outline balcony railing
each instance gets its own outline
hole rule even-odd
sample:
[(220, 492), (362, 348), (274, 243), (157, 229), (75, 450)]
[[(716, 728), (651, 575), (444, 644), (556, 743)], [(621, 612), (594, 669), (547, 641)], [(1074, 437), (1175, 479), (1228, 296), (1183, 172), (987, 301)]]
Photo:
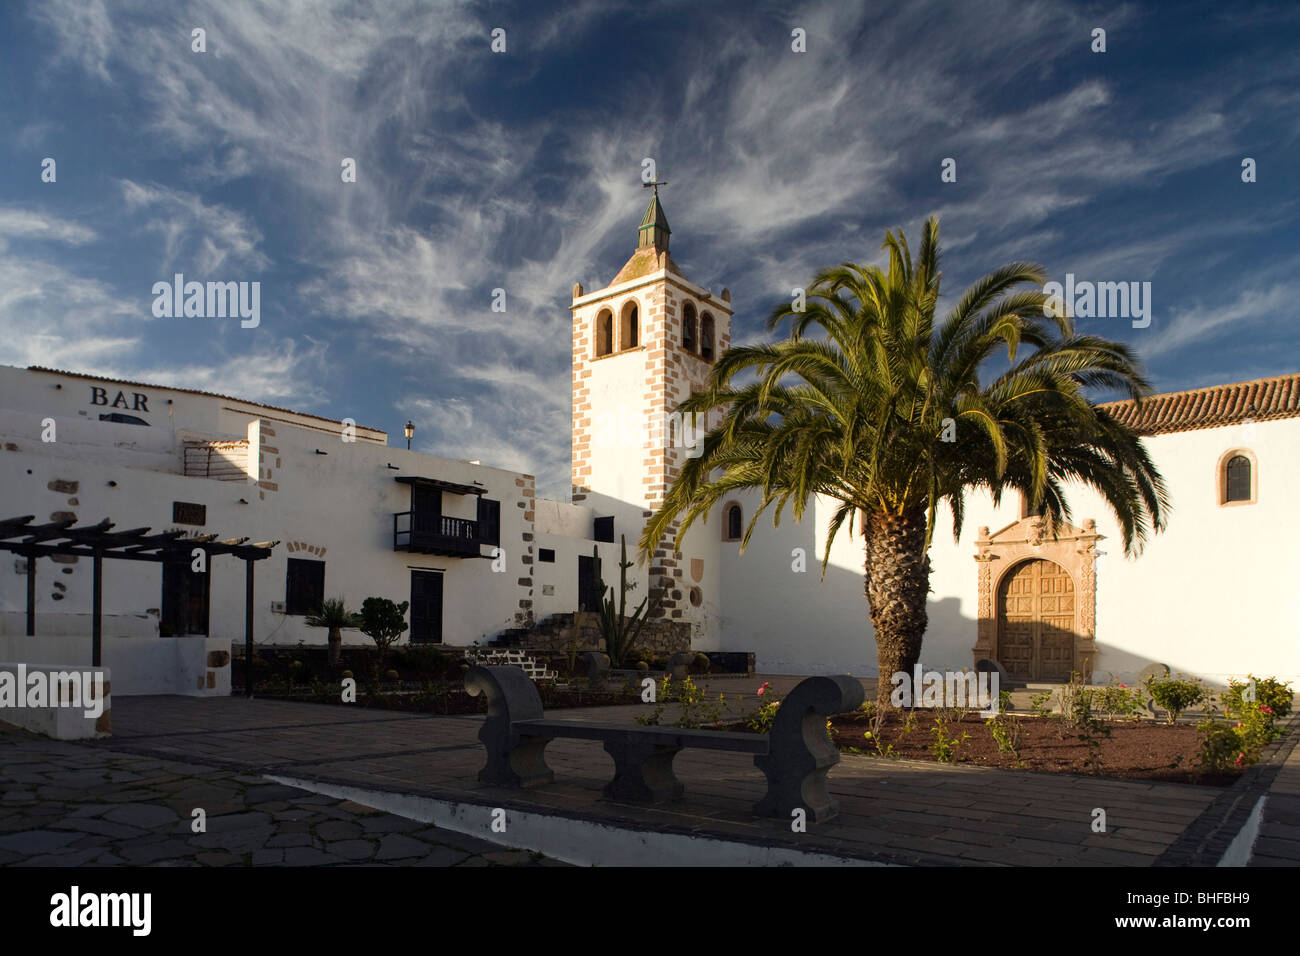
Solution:
[(406, 511), (394, 514), (394, 550), (458, 556), (480, 556), (480, 540), (479, 523), (474, 520), (456, 518), (435, 514)]

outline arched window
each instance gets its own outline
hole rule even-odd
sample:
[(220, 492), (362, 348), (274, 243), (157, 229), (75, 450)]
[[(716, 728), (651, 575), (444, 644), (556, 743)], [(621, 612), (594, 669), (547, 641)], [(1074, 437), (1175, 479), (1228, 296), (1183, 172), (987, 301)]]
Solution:
[(613, 317), (611, 312), (607, 310), (602, 310), (596, 320), (596, 356), (602, 356), (611, 354), (613, 350)]
[(639, 330), (638, 310), (636, 302), (632, 301), (626, 304), (623, 309), (621, 318), (620, 339), (619, 348), (623, 350), (637, 347)]
[(731, 541), (739, 541), (743, 536), (743, 515), (741, 505), (733, 503), (726, 507), (725, 511), (724, 532), (724, 540)]
[(682, 345), (688, 351), (694, 353), (697, 348), (697, 314), (694, 304), (686, 303), (683, 310), (683, 322)]
[(1253, 500), (1251, 464), (1250, 460), (1242, 455), (1233, 455), (1227, 462), (1225, 468), (1225, 502), (1248, 502)]
[(714, 354), (714, 320), (711, 314), (705, 312), (701, 322), (701, 346), (700, 353), (702, 358), (712, 361)]

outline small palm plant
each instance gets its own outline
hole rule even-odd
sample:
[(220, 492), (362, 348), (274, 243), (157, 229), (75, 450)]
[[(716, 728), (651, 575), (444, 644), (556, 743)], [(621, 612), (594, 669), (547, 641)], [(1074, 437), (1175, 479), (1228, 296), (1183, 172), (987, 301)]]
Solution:
[(319, 609), (305, 618), (306, 626), (328, 628), (328, 661), (331, 668), (339, 665), (342, 639), (341, 632), (342, 628), (355, 628), (360, 626), (360, 618), (355, 613), (348, 611), (342, 598), (332, 598), (324, 601)]
[(648, 595), (628, 618), (626, 613), (628, 592), (635, 585), (628, 585), (627, 570), (634, 565), (627, 557), (626, 538), (624, 534), (621, 538), (620, 583), (618, 603), (616, 608), (613, 587), (606, 587), (600, 572), (601, 564), (597, 548), (593, 548), (595, 571), (602, 595), (602, 604), (600, 610), (600, 629), (606, 645), (606, 653), (614, 667), (620, 667), (638, 638), (647, 618)]

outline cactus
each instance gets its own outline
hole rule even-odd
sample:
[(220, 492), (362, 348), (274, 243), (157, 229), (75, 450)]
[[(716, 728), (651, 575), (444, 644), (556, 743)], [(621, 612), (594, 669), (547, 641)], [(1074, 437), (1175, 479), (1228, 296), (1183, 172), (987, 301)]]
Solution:
[(598, 548), (593, 547), (595, 573), (602, 595), (602, 604), (600, 610), (600, 629), (605, 642), (606, 652), (613, 667), (620, 667), (636, 642), (647, 619), (648, 595), (628, 618), (626, 614), (627, 594), (630, 589), (627, 579), (627, 570), (634, 565), (627, 557), (625, 535), (622, 535), (618, 605), (615, 607), (614, 588), (606, 586), (602, 575)]

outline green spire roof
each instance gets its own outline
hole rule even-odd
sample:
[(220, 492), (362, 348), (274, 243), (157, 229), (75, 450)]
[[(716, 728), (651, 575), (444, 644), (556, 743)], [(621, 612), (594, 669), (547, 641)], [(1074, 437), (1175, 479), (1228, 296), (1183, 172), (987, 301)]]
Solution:
[(638, 248), (652, 247), (660, 251), (667, 252), (669, 245), (669, 237), (671, 232), (664, 212), (659, 200), (656, 186), (638, 231)]

